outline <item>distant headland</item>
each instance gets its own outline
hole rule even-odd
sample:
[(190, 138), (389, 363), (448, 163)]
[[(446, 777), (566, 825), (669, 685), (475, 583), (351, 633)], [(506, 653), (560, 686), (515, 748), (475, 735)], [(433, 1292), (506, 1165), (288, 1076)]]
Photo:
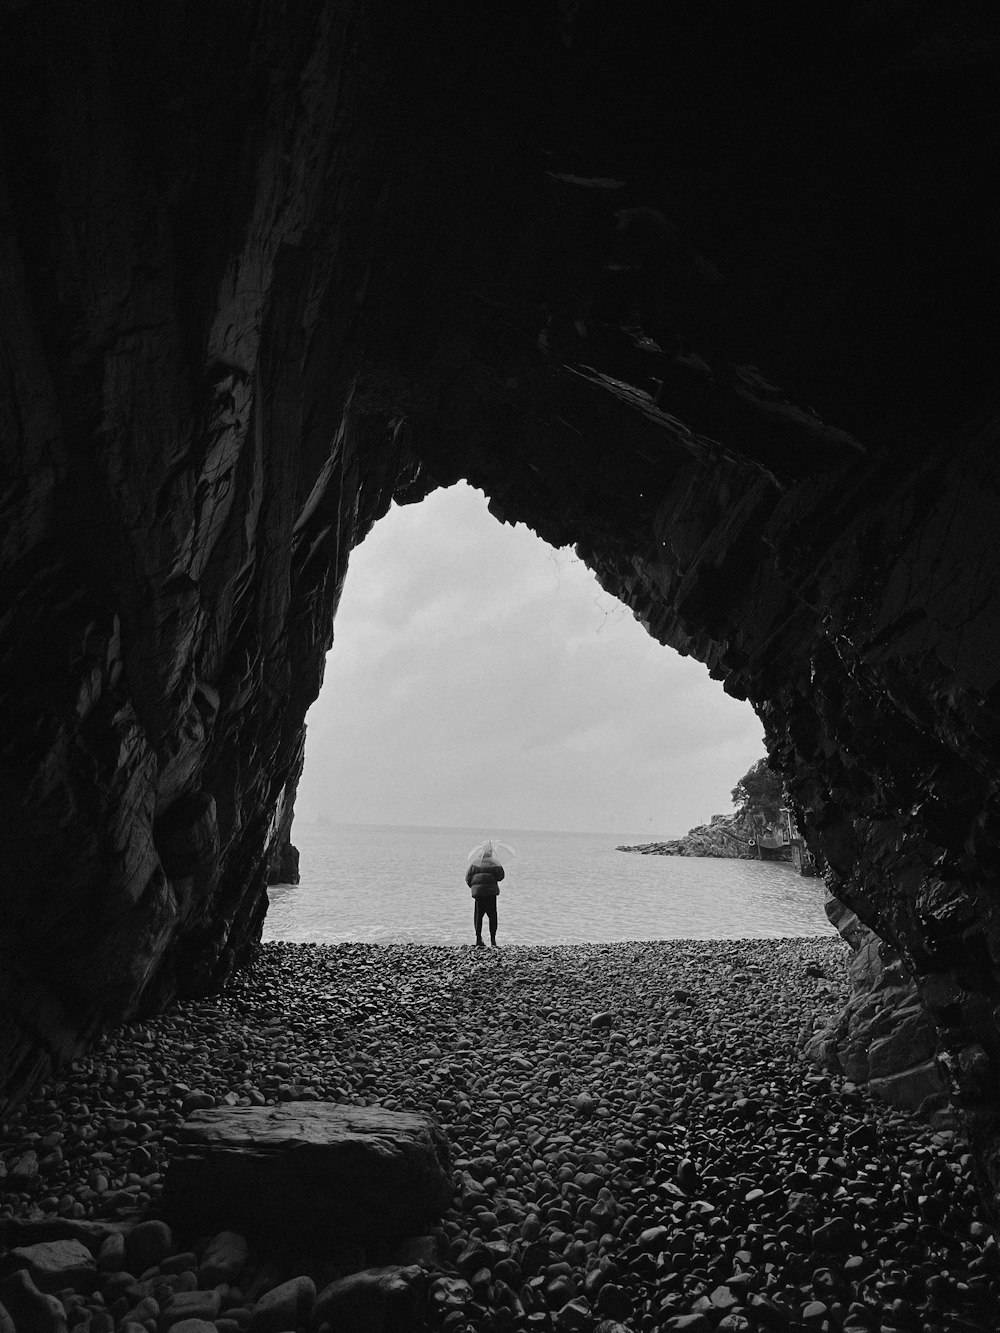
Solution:
[(780, 780), (764, 758), (755, 763), (739, 781), (731, 792), (735, 809), (733, 813), (713, 815), (708, 823), (693, 827), (681, 838), (631, 845), (619, 845), (616, 850), (642, 854), (765, 860), (790, 862), (803, 875), (814, 875), (821, 871), (795, 824), (791, 810), (786, 803)]
[(619, 845), (615, 850), (650, 855), (696, 856), (724, 858), (755, 859), (758, 854), (753, 831), (738, 822), (736, 815), (713, 815), (709, 823), (694, 827), (680, 838), (633, 845)]

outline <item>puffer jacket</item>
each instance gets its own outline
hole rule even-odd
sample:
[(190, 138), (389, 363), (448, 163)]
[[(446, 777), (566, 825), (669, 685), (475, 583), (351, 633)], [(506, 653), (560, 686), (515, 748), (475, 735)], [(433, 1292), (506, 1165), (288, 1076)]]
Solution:
[(466, 883), (471, 889), (472, 898), (485, 897), (496, 897), (499, 893), (499, 881), (503, 879), (505, 874), (503, 866), (492, 860), (484, 858), (471, 864), (468, 868), (466, 874)]

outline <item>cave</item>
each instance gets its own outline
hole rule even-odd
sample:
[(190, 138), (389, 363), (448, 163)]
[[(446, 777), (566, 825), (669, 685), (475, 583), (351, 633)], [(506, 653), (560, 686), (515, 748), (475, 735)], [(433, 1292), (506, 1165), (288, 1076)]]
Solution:
[(834, 893), (904, 959), (937, 1030), (940, 1056), (994, 1190), (1000, 1182), (1000, 807), (1000, 613), (996, 195), (1000, 45), (995, 17), (979, 4), (859, 3), (672, 9), (565, 0), (510, 6), (327, 0), (53, 6), (10, 0), (0, 10), (0, 441), (1, 864), (0, 1087), (13, 1102), (113, 1022), (219, 988), (260, 937), (268, 862), (288, 840), (308, 706), (318, 694), (350, 551), (385, 511), (464, 477), (489, 495), (491, 513), (576, 552), (658, 641), (697, 659), (762, 718), (769, 754)]

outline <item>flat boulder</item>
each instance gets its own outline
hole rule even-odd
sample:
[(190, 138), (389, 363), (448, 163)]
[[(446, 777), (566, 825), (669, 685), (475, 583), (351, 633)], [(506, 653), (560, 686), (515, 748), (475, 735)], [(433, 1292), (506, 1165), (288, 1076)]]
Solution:
[(86, 1293), (92, 1291), (96, 1281), (97, 1271), (95, 1261), (89, 1249), (80, 1240), (66, 1239), (47, 1241), (13, 1249), (7, 1261), (25, 1268), (39, 1291), (52, 1295), (69, 1286)]
[(429, 1116), (324, 1102), (292, 1102), (262, 1107), (216, 1107), (194, 1111), (177, 1131), (178, 1143), (166, 1173), (162, 1207), (174, 1230), (186, 1235), (206, 1235), (231, 1230), (273, 1250), (309, 1249), (349, 1240), (377, 1248), (426, 1231), (450, 1205), (453, 1193), (448, 1143), (441, 1129)]

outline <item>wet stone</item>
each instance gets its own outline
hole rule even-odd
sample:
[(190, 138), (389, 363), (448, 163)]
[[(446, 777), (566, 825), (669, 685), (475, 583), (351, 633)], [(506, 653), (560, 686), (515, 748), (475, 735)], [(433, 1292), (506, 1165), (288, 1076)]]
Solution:
[(6, 1311), (19, 1333), (66, 1333), (66, 1311), (61, 1301), (55, 1295), (40, 1292), (26, 1272), (19, 1271), (0, 1279), (0, 1306)]
[(198, 1277), (200, 1284), (207, 1287), (221, 1283), (234, 1281), (246, 1266), (248, 1258), (248, 1246), (244, 1237), (234, 1231), (221, 1231), (211, 1238), (204, 1250), (198, 1270)]
[(633, 1302), (629, 1294), (625, 1288), (610, 1281), (600, 1287), (596, 1295), (596, 1308), (603, 1315), (616, 1319), (623, 1320), (631, 1315)]
[(275, 1287), (260, 1297), (253, 1310), (249, 1323), (250, 1333), (282, 1333), (282, 1330), (296, 1328), (308, 1322), (315, 1306), (317, 1295), (315, 1284), (309, 1277), (300, 1276)]
[(33, 1150), (28, 1150), (15, 1159), (7, 1169), (6, 1175), (8, 1188), (16, 1190), (24, 1188), (35, 1183), (39, 1173), (39, 1161), (38, 1154)]
[(664, 1249), (671, 1233), (664, 1225), (645, 1229), (639, 1233), (636, 1243), (644, 1250), (652, 1254), (657, 1254)]
[(172, 1248), (172, 1235), (170, 1227), (164, 1222), (157, 1220), (149, 1220), (140, 1223), (126, 1235), (124, 1244), (126, 1264), (131, 1272), (142, 1273), (147, 1269), (156, 1265), (169, 1254)]
[(148, 1320), (156, 1321), (160, 1312), (160, 1305), (151, 1295), (143, 1298), (123, 1316), (123, 1323), (132, 1322), (142, 1325)]
[(812, 1228), (812, 1242), (817, 1250), (824, 1253), (847, 1251), (854, 1245), (856, 1238), (855, 1228), (847, 1218), (837, 1217), (822, 1225)]
[(162, 1333), (184, 1319), (197, 1319), (211, 1321), (220, 1313), (221, 1299), (218, 1291), (175, 1292), (162, 1309), (159, 1318), (159, 1327)]

